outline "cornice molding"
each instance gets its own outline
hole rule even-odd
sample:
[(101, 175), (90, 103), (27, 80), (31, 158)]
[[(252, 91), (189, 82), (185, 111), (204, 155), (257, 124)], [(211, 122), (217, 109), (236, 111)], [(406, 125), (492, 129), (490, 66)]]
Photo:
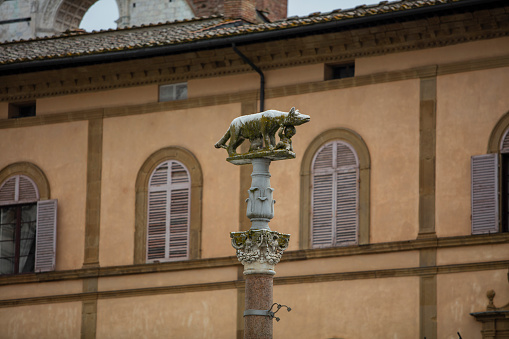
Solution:
[[(265, 95), (266, 99), (347, 88), (422, 78), (495, 68), (509, 67), (509, 56), (503, 56), (469, 61), (426, 66), (407, 70), (386, 72), (340, 79), (276, 87), (266, 89)], [(252, 90), (238, 93), (209, 96), (169, 102), (157, 102), (139, 105), (112, 107), (51, 114), (20, 119), (0, 119), (0, 129), (9, 128), (16, 128), (94, 119), (125, 116), (167, 111), (237, 103), (258, 98), (258, 90)]]
[[(275, 45), (269, 42), (255, 43), (240, 47), (247, 56), (263, 70), (267, 70), (311, 64), (340, 62), (357, 58), (448, 46), (463, 43), (509, 36), (509, 29), (502, 24), (503, 20), (509, 16), (507, 13), (496, 17), (487, 17), (481, 12), (473, 12), (471, 17), (459, 14), (401, 23), (393, 23), (379, 26), (284, 40)], [(231, 49), (222, 48), (213, 50), (171, 55), (151, 58), (149, 63), (143, 59), (57, 70), (5, 76), (0, 78), (5, 85), (0, 87), (0, 101), (12, 101), (31, 100), (42, 97), (72, 94), (162, 83), (186, 81), (190, 79), (248, 73), (253, 71)]]
[[(418, 267), (339, 273), (317, 274), (274, 278), (274, 285), (279, 286), (284, 285), (310, 283), (316, 283), (338, 281), (371, 279), (411, 277), (419, 277), (439, 274), (443, 274), (484, 271), (489, 270), (505, 270), (509, 264), (509, 260), (499, 261), (424, 267)], [(108, 291), (89, 292), (61, 295), (25, 298), (6, 300), (0, 300), (0, 308), (34, 305), (99, 300), (168, 294), (187, 293), (203, 291), (213, 291), (231, 289), (240, 289), (244, 288), (244, 280), (237, 280), (235, 281), (229, 281), (171, 286), (155, 287)]]

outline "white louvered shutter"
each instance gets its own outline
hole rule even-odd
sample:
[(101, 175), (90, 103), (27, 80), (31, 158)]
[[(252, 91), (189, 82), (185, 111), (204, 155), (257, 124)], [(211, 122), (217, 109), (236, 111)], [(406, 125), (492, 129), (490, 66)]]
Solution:
[(334, 192), (334, 183), (332, 163), (333, 163), (333, 144), (330, 143), (325, 145), (318, 151), (313, 163), (312, 202), (312, 208), (311, 221), (312, 227), (311, 236), (312, 248), (328, 247), (332, 246), (334, 241), (333, 234), (333, 230), (334, 220), (333, 216), (334, 212), (334, 204), (333, 200)]
[(476, 234), (495, 233), (499, 231), (498, 193), (498, 154), (495, 153), (477, 156), (472, 156), (471, 161), (472, 191), (471, 201), (472, 215), (472, 234)]
[(343, 141), (333, 141), (323, 146), (318, 151), (313, 161), (312, 173), (313, 177), (312, 192), (311, 241), (314, 248), (357, 244), (358, 235), (358, 160), (352, 147)]
[(4, 205), (35, 202), (39, 199), (39, 193), (36, 184), (28, 177), (24, 175), (15, 175), (4, 182), (0, 187), (0, 205)]
[(10, 178), (4, 182), (0, 188), (0, 204), (4, 205), (14, 203), (16, 200), (15, 196), (16, 192), (16, 183), (17, 181), (16, 177), (12, 177)]
[(190, 209), (190, 179), (188, 171), (179, 161), (165, 161), (157, 167), (151, 177), (149, 183), (147, 246), (147, 261), (151, 262), (156, 261), (180, 260), (188, 258)]
[(35, 272), (43, 272), (55, 270), (56, 237), (57, 217), (57, 200), (45, 200), (37, 202), (37, 221), (36, 242), (35, 265)]
[(349, 245), (357, 243), (358, 225), (358, 161), (355, 153), (352, 147), (346, 143), (338, 141), (335, 145), (336, 147), (336, 182), (337, 186), (336, 191), (336, 245)]

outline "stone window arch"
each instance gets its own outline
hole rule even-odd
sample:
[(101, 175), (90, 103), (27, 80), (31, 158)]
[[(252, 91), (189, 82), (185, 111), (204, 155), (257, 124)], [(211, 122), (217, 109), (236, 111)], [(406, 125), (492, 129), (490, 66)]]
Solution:
[[(202, 221), (201, 202), (203, 182), (201, 167), (195, 156), (189, 151), (180, 147), (173, 146), (159, 150), (151, 155), (144, 163), (139, 171), (136, 183), (135, 219), (134, 264), (140, 264), (149, 262), (200, 258), (201, 253), (201, 225)], [(189, 188), (188, 217), (188, 252), (183, 256), (179, 254), (175, 257), (165, 257), (158, 259), (152, 254), (148, 254), (147, 238), (156, 239), (148, 234), (150, 208), (148, 204), (155, 201), (151, 196), (151, 191), (155, 192), (153, 183), (157, 181), (154, 177), (167, 170), (171, 176), (172, 167), (181, 178), (187, 177), (189, 181), (183, 180), (177, 188), (182, 189)], [(164, 191), (168, 193), (171, 200), (170, 186), (165, 186)], [(181, 202), (188, 204), (181, 194)], [(169, 255), (168, 248), (164, 251)]]
[[(301, 201), (300, 220), (300, 248), (304, 249), (313, 248), (354, 244), (369, 244), (370, 178), (370, 158), (368, 149), (362, 138), (354, 131), (342, 128), (330, 130), (322, 133), (311, 142), (304, 154), (301, 166), (301, 192), (300, 197)], [(313, 180), (318, 180), (315, 185), (322, 185), (321, 191), (330, 193), (330, 202), (335, 201), (334, 205), (338, 206), (337, 202), (347, 205), (355, 202), (357, 211), (347, 228), (351, 229), (355, 226), (355, 234), (349, 231), (347, 238), (344, 242), (340, 239), (336, 239), (336, 231), (330, 231), (332, 235), (321, 234), (313, 231), (313, 223), (318, 225), (320, 220), (313, 220), (313, 194), (317, 194), (317, 189), (313, 187)], [(350, 201), (342, 201), (333, 192), (338, 192), (338, 185), (332, 183), (333, 178), (339, 179), (342, 183), (347, 183), (356, 190), (357, 197)], [(344, 160), (333, 165), (332, 161), (337, 161), (340, 157)], [(315, 219), (320, 212), (315, 210)], [(312, 239), (323, 236), (321, 240)], [(326, 239), (329, 235), (330, 239)]]

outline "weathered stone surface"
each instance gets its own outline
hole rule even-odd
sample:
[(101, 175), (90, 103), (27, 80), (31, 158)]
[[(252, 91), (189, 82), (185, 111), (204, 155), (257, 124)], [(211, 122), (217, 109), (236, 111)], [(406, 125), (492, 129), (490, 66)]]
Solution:
[[(246, 289), (245, 304), (246, 310), (269, 310), (273, 302), (273, 277), (270, 275), (262, 275), (256, 274), (246, 276)], [(253, 315), (244, 315), (245, 327), (244, 339), (262, 338), (267, 339), (273, 337), (273, 319), (267, 316)]]
[(231, 232), (230, 235), (232, 239), (232, 245), (237, 251), (237, 256), (239, 260), (244, 266), (244, 275), (255, 274), (264, 274), (275, 275), (274, 267), (280, 260), (283, 253), (288, 247), (290, 236), (289, 234), (282, 234), (274, 231), (266, 230), (254, 230), (253, 229), (243, 232)]

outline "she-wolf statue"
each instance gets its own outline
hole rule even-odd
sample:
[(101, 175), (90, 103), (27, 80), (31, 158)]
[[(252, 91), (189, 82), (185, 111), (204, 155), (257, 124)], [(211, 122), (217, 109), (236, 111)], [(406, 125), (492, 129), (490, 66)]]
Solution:
[[(236, 155), (236, 148), (241, 145), (245, 139), (249, 139), (251, 145), (250, 146), (249, 152), (261, 149), (273, 151), (276, 146), (275, 134), (280, 128), (287, 129), (291, 126), (296, 126), (310, 121), (310, 116), (302, 114), (293, 107), (288, 113), (275, 110), (268, 110), (263, 112), (237, 117), (231, 123), (229, 128), (222, 138), (215, 144), (216, 148), (226, 148), (230, 157)], [(230, 140), (228, 145), (225, 143)], [(294, 133), (289, 136), (293, 136)]]

